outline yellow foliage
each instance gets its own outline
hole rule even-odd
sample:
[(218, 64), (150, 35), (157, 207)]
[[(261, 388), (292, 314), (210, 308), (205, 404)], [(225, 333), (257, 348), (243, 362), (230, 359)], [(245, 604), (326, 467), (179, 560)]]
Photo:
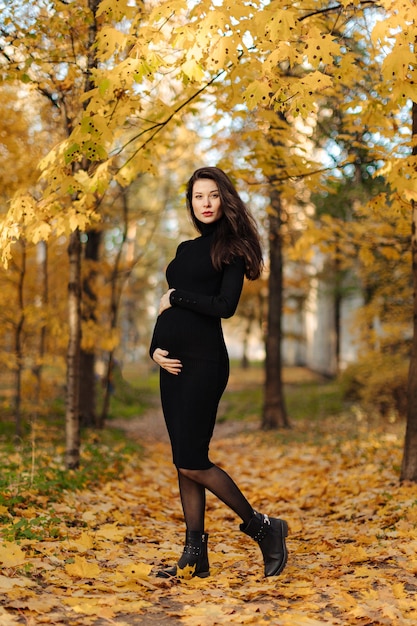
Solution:
[(100, 0), (96, 13), (97, 17), (103, 16), (107, 14), (114, 18), (116, 20), (120, 20), (128, 18), (131, 18), (135, 15), (140, 11), (140, 4), (139, 7), (133, 3), (129, 0), (118, 0), (115, 3), (114, 0)]
[(328, 33), (327, 34), (323, 34), (318, 27), (309, 28), (306, 32), (305, 37), (304, 53), (309, 63), (313, 67), (317, 67), (321, 64), (332, 64), (334, 56), (341, 56), (340, 46), (335, 40), (334, 36)]
[[(119, 478), (88, 491), (63, 493), (61, 501), (53, 503), (63, 539), (26, 539), (24, 549), (11, 541), (0, 544), (9, 560), (0, 579), (2, 603), (8, 615), (36, 623), (41, 614), (43, 624), (66, 623), (69, 619), (84, 626), (92, 626), (98, 618), (128, 623), (130, 615), (140, 618), (145, 615), (156, 623), (176, 617), (180, 605), (182, 623), (201, 626), (274, 623), (311, 626), (328, 622), (334, 626), (346, 626), (356, 616), (367, 622), (412, 625), (417, 613), (417, 599), (414, 591), (416, 566), (415, 513), (417, 498), (417, 485), (398, 483), (398, 467), (402, 454), (403, 424), (373, 427), (366, 415), (347, 414), (321, 422), (312, 422), (310, 417), (296, 426), (297, 432), (282, 445), (276, 434), (257, 431), (254, 424), (217, 426), (215, 460), (233, 473), (251, 502), (259, 510), (288, 519), (290, 525), (288, 566), (277, 580), (263, 578), (261, 553), (257, 545), (239, 531), (237, 517), (225, 517), (225, 506), (208, 495), (207, 526), (211, 575), (208, 579), (191, 578), (159, 579), (153, 575), (161, 563), (176, 562), (181, 552), (182, 531), (175, 470), (172, 465), (168, 441), (156, 439), (163, 417), (153, 412), (129, 422), (129, 435), (143, 443), (146, 432), (145, 456), (138, 469), (137, 458), (127, 465)], [(26, 512), (31, 517), (38, 515), (37, 506)], [(185, 568), (184, 577), (192, 575), (190, 568)], [(45, 504), (39, 503), (39, 513), (43, 513)]]
[(93, 563), (89, 561), (84, 557), (74, 556), (74, 563), (67, 563), (65, 566), (65, 570), (70, 576), (78, 578), (87, 578), (94, 579), (98, 578), (101, 572), (100, 568), (97, 563)]
[(6, 542), (1, 544), (0, 545), (0, 562), (5, 568), (14, 567), (21, 565), (25, 562), (26, 558), (25, 552), (16, 544)]
[(181, 68), (184, 73), (190, 80), (201, 81), (204, 76), (204, 71), (200, 64), (194, 59), (188, 59), (182, 64)]
[(192, 565), (187, 565), (183, 568), (177, 567), (177, 575), (179, 579), (190, 580), (193, 578), (196, 567), (196, 565), (190, 566)]

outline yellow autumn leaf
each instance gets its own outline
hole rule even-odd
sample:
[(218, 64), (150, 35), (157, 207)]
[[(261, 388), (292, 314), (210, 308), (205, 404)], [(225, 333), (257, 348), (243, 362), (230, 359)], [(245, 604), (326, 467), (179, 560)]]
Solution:
[(308, 33), (305, 37), (304, 53), (312, 66), (316, 67), (320, 64), (331, 64), (335, 56), (341, 55), (340, 47), (333, 35), (320, 33), (319, 29), (314, 27)]
[(284, 626), (323, 626), (323, 620), (310, 617), (304, 613), (291, 612), (287, 614), (284, 613), (280, 618), (280, 623)]
[(106, 25), (100, 29), (97, 39), (97, 50), (103, 60), (109, 59), (116, 51), (123, 49), (126, 44), (126, 34), (112, 26)]
[(81, 553), (93, 549), (94, 541), (90, 534), (86, 532), (82, 532), (80, 536), (76, 539), (68, 541), (68, 550), (76, 550)]
[(410, 69), (415, 63), (415, 53), (406, 45), (397, 45), (391, 53), (386, 56), (382, 64), (382, 73), (385, 80), (390, 81), (394, 79), (397, 80), (406, 80), (410, 75)]
[(186, 76), (191, 80), (201, 81), (204, 77), (204, 71), (201, 65), (194, 59), (188, 59), (182, 64), (181, 69)]
[(340, 557), (342, 563), (356, 563), (365, 562), (369, 561), (369, 554), (362, 546), (358, 546), (354, 544), (348, 544), (342, 549)]
[(105, 14), (109, 14), (113, 17), (118, 20), (122, 19), (134, 14), (137, 10), (134, 4), (129, 0), (119, 0), (115, 3), (114, 0), (101, 0), (98, 6), (96, 15), (97, 17)]
[(106, 524), (102, 526), (97, 530), (96, 534), (98, 537), (108, 539), (112, 541), (118, 542), (122, 542), (127, 535), (131, 532), (131, 528), (121, 527), (117, 523), (113, 524)]
[(268, 82), (261, 80), (255, 80), (248, 85), (244, 92), (243, 97), (250, 111), (260, 104), (263, 106), (268, 106), (270, 102), (272, 93), (271, 88)]
[(0, 545), (0, 563), (5, 567), (15, 567), (23, 564), (26, 560), (26, 556), (24, 551), (17, 545), (11, 542), (6, 542), (1, 544)]
[(220, 70), (224, 67), (229, 54), (229, 50), (231, 43), (230, 38), (221, 37), (212, 48), (210, 54), (210, 61), (214, 69)]
[(36, 584), (28, 578), (24, 577), (15, 577), (0, 575), (0, 593), (7, 593), (15, 587), (20, 588), (32, 587)]
[(286, 7), (283, 9), (278, 9), (274, 7), (271, 11), (272, 15), (268, 20), (265, 26), (265, 34), (271, 41), (273, 43), (277, 41), (280, 42), (290, 39), (296, 25), (296, 14), (290, 8)]
[(50, 236), (52, 232), (52, 227), (49, 223), (40, 221), (38, 223), (33, 225), (27, 232), (28, 239), (29, 239), (35, 244), (41, 241), (47, 241)]
[(178, 578), (186, 580), (188, 580), (192, 579), (196, 568), (196, 565), (187, 565), (183, 568), (177, 568), (177, 574)]
[(95, 563), (88, 561), (83, 557), (75, 556), (74, 563), (69, 563), (65, 565), (65, 570), (68, 575), (78, 578), (90, 578), (95, 579), (100, 575), (101, 571), (100, 567)]
[(288, 61), (291, 67), (298, 61), (298, 54), (294, 46), (287, 42), (279, 42), (276, 47), (267, 57), (263, 62), (262, 67), (263, 72), (270, 74), (276, 74), (277, 69), (278, 65), (284, 61)]
[(80, 598), (74, 597), (72, 598), (66, 598), (62, 601), (67, 605), (70, 606), (74, 612), (80, 614), (100, 617), (107, 620), (112, 620), (115, 614), (114, 609), (110, 606), (105, 606), (103, 602), (99, 599), (95, 600), (94, 598)]
[(147, 564), (143, 563), (137, 563), (135, 564), (127, 565), (123, 567), (121, 571), (123, 572), (125, 576), (136, 579), (137, 578), (144, 580), (149, 580), (149, 575), (152, 569), (152, 565)]
[(186, 0), (170, 0), (163, 2), (158, 2), (156, 6), (152, 10), (149, 16), (149, 22), (158, 22), (162, 19), (166, 19), (179, 14), (183, 11), (187, 9), (187, 4)]

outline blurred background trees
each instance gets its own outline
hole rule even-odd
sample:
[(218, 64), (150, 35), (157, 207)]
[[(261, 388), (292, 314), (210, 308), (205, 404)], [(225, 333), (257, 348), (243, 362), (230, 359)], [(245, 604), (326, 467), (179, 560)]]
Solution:
[[(327, 376), (342, 376), (350, 395), (386, 413), (394, 411), (416, 425), (417, 396), (411, 367), (407, 393), (407, 367), (414, 360), (413, 279), (411, 236), (416, 195), (415, 140), (412, 111), (416, 99), (414, 47), (416, 28), (412, 7), (398, 0), (329, 3), (314, 0), (306, 10), (304, 3), (224, 2), (85, 0), (80, 3), (44, 1), (3, 3), (0, 9), (0, 109), (1, 243), (4, 265), (0, 270), (2, 335), (0, 340), (1, 386), (4, 391), (3, 417), (13, 417), (18, 437), (24, 422), (57, 409), (55, 403), (66, 397), (67, 465), (76, 467), (79, 427), (103, 428), (108, 416), (117, 370), (128, 362), (151, 368), (147, 349), (160, 295), (164, 290), (164, 271), (180, 240), (195, 236), (184, 210), (184, 185), (194, 169), (204, 164), (218, 165), (229, 172), (257, 218), (264, 239), (266, 274), (256, 286), (246, 285), (237, 317), (226, 324), (232, 355), (243, 362), (266, 359), (263, 428), (290, 425), (282, 390), (281, 365), (304, 365)], [(417, 459), (415, 427), (407, 435), (405, 459)], [(417, 480), (417, 470), (406, 461), (403, 477)]]

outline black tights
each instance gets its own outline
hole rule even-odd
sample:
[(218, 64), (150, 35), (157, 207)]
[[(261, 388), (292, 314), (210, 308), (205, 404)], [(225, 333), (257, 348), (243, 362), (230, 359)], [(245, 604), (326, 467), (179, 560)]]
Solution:
[(244, 523), (248, 523), (253, 515), (253, 509), (236, 484), (227, 473), (214, 464), (210, 469), (202, 470), (194, 470), (178, 468), (178, 477), (181, 499), (184, 515), (187, 530), (198, 531), (204, 532), (204, 523), (206, 500), (206, 488), (210, 491), (238, 515)]

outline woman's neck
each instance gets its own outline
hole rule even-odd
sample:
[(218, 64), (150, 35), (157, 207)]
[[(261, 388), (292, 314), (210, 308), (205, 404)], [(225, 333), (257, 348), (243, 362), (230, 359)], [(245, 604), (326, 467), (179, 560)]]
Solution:
[(217, 228), (220, 221), (221, 220), (215, 220), (217, 221), (213, 222), (207, 224), (197, 220), (198, 228), (200, 232), (203, 237), (208, 236), (214, 233)]

